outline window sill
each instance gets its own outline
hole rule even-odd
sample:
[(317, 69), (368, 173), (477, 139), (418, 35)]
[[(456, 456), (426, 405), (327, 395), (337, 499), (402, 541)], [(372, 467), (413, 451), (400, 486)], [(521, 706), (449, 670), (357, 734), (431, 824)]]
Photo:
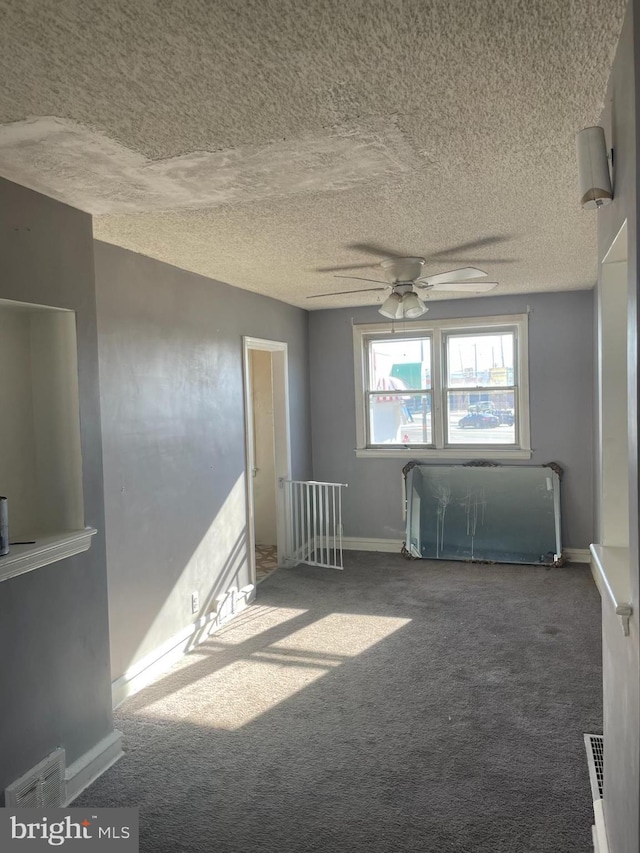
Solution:
[(34, 544), (12, 546), (9, 554), (0, 557), (0, 582), (9, 579), (88, 550), (91, 544), (91, 537), (97, 533), (97, 529), (91, 528), (46, 536), (36, 540)]
[(379, 448), (356, 448), (355, 453), (357, 458), (393, 458), (406, 460), (417, 459), (428, 461), (433, 460), (485, 460), (489, 461), (510, 460), (526, 460), (532, 457), (532, 450), (515, 448), (490, 450), (485, 447), (474, 449), (422, 449), (414, 447), (400, 447), (387, 449)]

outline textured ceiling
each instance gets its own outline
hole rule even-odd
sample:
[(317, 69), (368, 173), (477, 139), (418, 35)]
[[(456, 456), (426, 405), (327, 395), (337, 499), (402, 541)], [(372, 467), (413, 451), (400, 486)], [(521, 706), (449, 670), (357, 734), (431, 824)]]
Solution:
[[(591, 287), (596, 275), (595, 215), (579, 209), (574, 137), (579, 128), (598, 122), (625, 4), (622, 0), (363, 0), (190, 0), (181, 4), (165, 0), (0, 0), (0, 174), (95, 214), (95, 236), (207, 276), (309, 308), (375, 303), (378, 293), (305, 300), (310, 295), (363, 285), (315, 269), (377, 261), (352, 245), (375, 242), (399, 253), (426, 256), (429, 274), (473, 262), (501, 284), (493, 294)], [(487, 245), (461, 252), (450, 247), (489, 238)], [(382, 279), (378, 268), (352, 273)]]

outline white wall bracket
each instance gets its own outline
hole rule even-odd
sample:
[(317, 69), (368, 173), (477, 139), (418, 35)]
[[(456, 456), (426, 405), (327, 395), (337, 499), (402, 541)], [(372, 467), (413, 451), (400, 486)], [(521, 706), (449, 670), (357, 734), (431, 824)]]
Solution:
[(629, 624), (630, 622), (630, 618), (633, 612), (632, 606), (628, 602), (623, 604), (617, 604), (615, 612), (620, 617), (622, 624), (623, 632), (625, 636), (629, 636), (630, 632)]
[(629, 549), (620, 547), (604, 546), (597, 544), (590, 545), (592, 573), (602, 598), (609, 601), (614, 606), (616, 615), (620, 618), (623, 632), (625, 636), (629, 636), (630, 630), (630, 618), (633, 614), (633, 607), (630, 601), (629, 578), (630, 574), (629, 563)]

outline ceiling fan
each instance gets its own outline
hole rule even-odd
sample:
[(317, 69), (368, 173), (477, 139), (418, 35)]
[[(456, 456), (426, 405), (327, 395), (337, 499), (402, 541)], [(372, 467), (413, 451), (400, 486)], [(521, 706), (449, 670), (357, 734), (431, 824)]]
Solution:
[(382, 287), (361, 289), (320, 294), (306, 297), (310, 299), (350, 293), (383, 291), (391, 287), (391, 292), (379, 310), (382, 315), (391, 319), (414, 318), (421, 316), (428, 310), (421, 298), (422, 292), (431, 290), (457, 292), (477, 293), (490, 291), (497, 286), (497, 282), (485, 282), (471, 281), (488, 275), (483, 270), (473, 267), (465, 267), (432, 275), (423, 275), (423, 269), (427, 261), (421, 257), (404, 257), (395, 255), (386, 258), (379, 263), (387, 283), (379, 279), (370, 279), (357, 276), (336, 275), (337, 278), (348, 278), (382, 284)]

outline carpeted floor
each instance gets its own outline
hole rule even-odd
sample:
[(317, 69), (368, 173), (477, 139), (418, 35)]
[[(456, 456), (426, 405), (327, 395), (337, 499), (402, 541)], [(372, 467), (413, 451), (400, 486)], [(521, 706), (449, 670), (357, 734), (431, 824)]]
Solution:
[(350, 853), (586, 853), (590, 850), (591, 800), (582, 733), (601, 731), (600, 604), (587, 566), (554, 569), (414, 561), (388, 554), (348, 553), (344, 572), (305, 567), (278, 570), (259, 586), (257, 603), (149, 688), (126, 702), (116, 713), (116, 724), (125, 734), (126, 755), (75, 802), (74, 806), (140, 806), (141, 852), (205, 851), (215, 853), (290, 853), (306, 851)]

